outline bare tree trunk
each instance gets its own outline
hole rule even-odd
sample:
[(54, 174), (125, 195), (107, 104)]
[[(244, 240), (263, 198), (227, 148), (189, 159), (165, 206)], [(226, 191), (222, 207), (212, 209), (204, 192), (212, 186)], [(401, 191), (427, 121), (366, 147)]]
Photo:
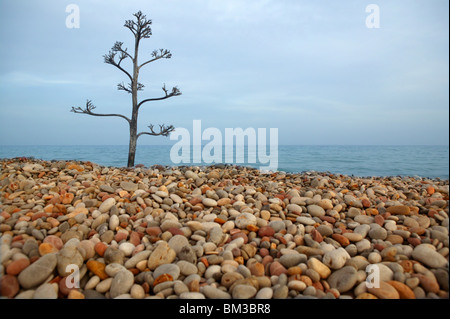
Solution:
[(135, 164), (135, 157), (137, 141), (138, 138), (137, 133), (138, 104), (137, 94), (138, 92), (138, 77), (139, 73), (138, 62), (138, 58), (139, 40), (140, 42), (139, 34), (135, 34), (135, 49), (133, 61), (133, 77), (131, 85), (132, 87), (132, 117), (130, 123), (130, 139), (129, 146), (128, 167), (133, 167)]
[(137, 141), (137, 122), (131, 122), (130, 125), (130, 132), (129, 149), (127, 166), (129, 167), (133, 167), (135, 162), (135, 158)]

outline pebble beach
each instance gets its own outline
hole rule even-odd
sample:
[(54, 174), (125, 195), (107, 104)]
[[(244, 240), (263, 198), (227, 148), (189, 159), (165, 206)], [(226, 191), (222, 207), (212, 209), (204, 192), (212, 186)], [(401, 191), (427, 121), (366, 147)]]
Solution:
[[(0, 231), (1, 241), (0, 298), (33, 299), (97, 299), (101, 298), (166, 299), (286, 299), (307, 298), (330, 299), (448, 299), (449, 285), (448, 271), (449, 239), (449, 181), (422, 177), (360, 177), (318, 172), (261, 174), (258, 169), (229, 165), (178, 167), (159, 166), (127, 168), (105, 167), (90, 162), (70, 161), (46, 161), (27, 158), (0, 159)], [(367, 283), (375, 273), (378, 277), (378, 287)]]

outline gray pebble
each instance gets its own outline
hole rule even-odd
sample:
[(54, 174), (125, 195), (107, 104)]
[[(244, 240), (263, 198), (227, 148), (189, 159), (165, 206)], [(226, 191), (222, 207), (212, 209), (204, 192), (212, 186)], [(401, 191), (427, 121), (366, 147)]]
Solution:
[(153, 277), (156, 278), (163, 274), (168, 274), (172, 276), (173, 280), (177, 280), (180, 274), (180, 269), (178, 265), (176, 264), (164, 264), (159, 266), (154, 270), (153, 275)]
[(114, 298), (127, 293), (129, 292), (134, 283), (134, 274), (127, 270), (122, 270), (117, 273), (114, 277), (111, 284), (110, 293), (111, 298)]

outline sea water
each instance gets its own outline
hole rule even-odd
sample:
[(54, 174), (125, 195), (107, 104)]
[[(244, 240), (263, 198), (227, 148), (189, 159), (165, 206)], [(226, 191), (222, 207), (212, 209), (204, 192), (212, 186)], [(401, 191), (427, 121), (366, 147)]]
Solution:
[[(320, 145), (313, 146), (305, 145), (278, 145), (278, 170), (290, 173), (309, 171), (327, 172), (358, 176), (414, 176), (449, 179), (449, 146), (371, 146), (347, 145), (343, 146), (335, 145), (328, 146)], [(9, 146), (0, 146), (0, 158), (29, 157), (46, 160), (69, 160), (90, 161), (105, 166), (123, 167), (127, 165), (128, 145), (75, 146), (56, 146), (52, 145)], [(171, 160), (170, 155), (171, 145), (138, 145), (137, 148), (135, 164), (150, 166), (157, 164), (167, 166), (177, 166)], [(248, 150), (246, 149), (243, 158), (238, 159), (234, 158), (232, 164), (259, 168), (260, 163), (248, 163)], [(204, 165), (209, 163), (181, 163), (178, 165)]]

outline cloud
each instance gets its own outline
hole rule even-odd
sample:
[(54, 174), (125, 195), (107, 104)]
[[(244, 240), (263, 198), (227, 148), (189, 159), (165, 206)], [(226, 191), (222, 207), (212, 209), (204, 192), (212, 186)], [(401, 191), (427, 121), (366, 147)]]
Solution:
[(45, 77), (41, 75), (37, 75), (29, 73), (18, 71), (13, 71), (8, 73), (7, 73), (0, 76), (0, 81), (3, 85), (8, 84), (23, 86), (32, 86), (55, 85), (80, 84), (81, 82), (70, 80), (63, 79), (59, 78)]

